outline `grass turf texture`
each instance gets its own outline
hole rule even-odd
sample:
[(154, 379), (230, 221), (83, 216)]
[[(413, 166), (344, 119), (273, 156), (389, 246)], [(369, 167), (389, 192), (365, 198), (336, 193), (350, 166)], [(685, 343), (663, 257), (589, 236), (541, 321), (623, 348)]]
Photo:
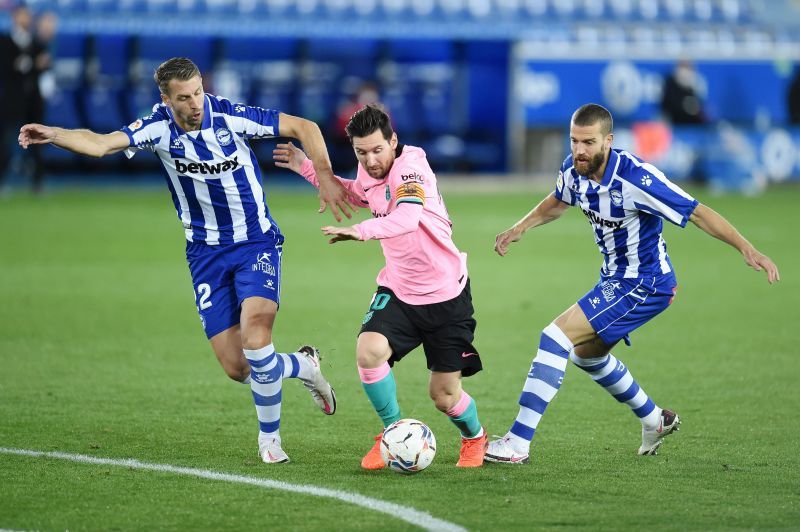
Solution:
[[(424, 356), (417, 350), (395, 368), (403, 416), (425, 420), (437, 435), (438, 455), (429, 470), (412, 477), (360, 470), (359, 461), (380, 425), (361, 388), (354, 365), (355, 336), (374, 289), (374, 278), (383, 261), (378, 243), (343, 242), (331, 247), (318, 230), (333, 218), (315, 215), (316, 201), (310, 194), (271, 193), (269, 206), (287, 237), (283, 267), (282, 305), (273, 340), (282, 352), (311, 341), (323, 350), (325, 372), (336, 388), (340, 407), (335, 417), (322, 416), (297, 380), (284, 383), (282, 435), (291, 464), (267, 467), (257, 459), (255, 415), (248, 388), (226, 379), (202, 333), (184, 260), (182, 232), (165, 191), (73, 191), (35, 199), (19, 195), (0, 204), (0, 445), (178, 465), (344, 490), (412, 507), (473, 530), (528, 529), (791, 529), (800, 524), (796, 350), (793, 336), (800, 265), (795, 212), (800, 189), (777, 188), (756, 199), (697, 196), (723, 214), (778, 263), (785, 280), (770, 288), (763, 274), (749, 271), (736, 252), (690, 225), (684, 231), (667, 224), (665, 235), (680, 284), (674, 306), (633, 335), (634, 346), (614, 350), (653, 399), (683, 416), (682, 430), (668, 439), (657, 457), (636, 457), (641, 428), (633, 415), (575, 367), (569, 367), (563, 387), (539, 427), (528, 466), (489, 465), (474, 471), (454, 468), (460, 443), (455, 429), (428, 399)], [(167, 474), (0, 454), (0, 528), (49, 530), (118, 529), (308, 530), (409, 529), (407, 523), (337, 501)], [(585, 218), (574, 208), (559, 221), (530, 233), (503, 259), (492, 253), (494, 235), (518, 219), (541, 198), (541, 194), (446, 194), (458, 246), (468, 253), (478, 328), (476, 340), (486, 371), (464, 381), (490, 434), (504, 434), (517, 412), (516, 402), (542, 328), (593, 285), (601, 262)]]

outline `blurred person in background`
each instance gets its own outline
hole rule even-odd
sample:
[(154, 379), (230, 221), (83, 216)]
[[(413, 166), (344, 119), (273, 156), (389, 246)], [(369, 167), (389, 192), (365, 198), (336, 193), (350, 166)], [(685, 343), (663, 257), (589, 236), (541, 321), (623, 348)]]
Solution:
[[(19, 131), (20, 126), (25, 123), (39, 122), (43, 119), (44, 105), (40, 89), (40, 76), (51, 67), (51, 60), (46, 45), (34, 34), (34, 19), (30, 10), (23, 5), (17, 5), (12, 11), (12, 24), (9, 34), (0, 36), (0, 92), (4, 103), (0, 112), (0, 190), (4, 185), (5, 178), (11, 162), (11, 146)], [(43, 186), (44, 170), (40, 146), (33, 146), (30, 153), (32, 190), (36, 193), (40, 193)], [(48, 14), (45, 19), (50, 19), (53, 14)]]
[(795, 67), (794, 75), (789, 85), (787, 96), (787, 101), (788, 121), (790, 125), (796, 126), (800, 126), (800, 65)]
[(40, 71), (39, 88), (41, 97), (40, 101), (42, 106), (41, 110), (38, 114), (43, 118), (45, 113), (46, 103), (54, 94), (56, 90), (55, 76), (52, 70), (55, 44), (55, 40), (58, 24), (58, 19), (54, 12), (46, 11), (41, 14), (37, 17), (35, 38), (38, 46), (41, 51), (37, 57), (37, 67)]
[[(352, 96), (338, 107), (334, 121), (331, 137), (336, 156), (335, 160), (343, 162), (338, 164), (341, 168), (340, 172), (351, 172), (357, 168), (357, 161), (353, 160), (351, 155), (352, 147), (349, 139), (346, 134), (346, 127), (355, 112), (369, 104), (375, 104), (380, 100), (378, 84), (373, 81), (364, 81)], [(348, 165), (347, 161), (354, 161)]]
[(273, 327), (280, 301), (281, 263), (284, 239), (265, 201), (260, 168), (249, 145), (249, 139), (283, 136), (299, 139), (309, 154), (320, 179), (320, 213), (329, 205), (337, 221), (342, 210), (349, 218), (346, 189), (334, 178), (321, 132), (313, 122), (273, 110), (239, 104), (205, 93), (199, 68), (188, 58), (172, 58), (159, 65), (154, 76), (162, 97), (151, 114), (107, 135), (29, 123), (21, 127), (18, 143), (25, 149), (48, 143), (82, 155), (101, 157), (124, 150), (129, 159), (141, 150), (153, 151), (162, 162), (173, 202), (185, 232), (186, 256), (192, 278), (198, 313), (209, 342), (224, 371), (232, 379), (250, 386), (259, 424), (258, 444), (260, 456), (265, 463), (289, 462), (289, 458), (282, 448), (280, 434), (282, 379), (299, 378), (324, 414), (332, 415), (336, 408), (335, 391), (321, 374), (318, 349), (308, 345), (288, 353), (278, 353), (273, 344)]
[(692, 62), (685, 60), (678, 62), (673, 72), (665, 78), (662, 95), (661, 108), (665, 117), (671, 124), (680, 125), (702, 124), (707, 121), (702, 96), (703, 92), (700, 78)]

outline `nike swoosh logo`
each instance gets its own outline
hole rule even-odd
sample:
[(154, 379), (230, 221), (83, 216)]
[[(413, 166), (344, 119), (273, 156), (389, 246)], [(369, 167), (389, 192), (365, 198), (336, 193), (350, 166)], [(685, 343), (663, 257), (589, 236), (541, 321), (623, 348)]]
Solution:
[(466, 358), (472, 356), (476, 356), (479, 354), (477, 353), (469, 353), (465, 352), (461, 354), (462, 358)]

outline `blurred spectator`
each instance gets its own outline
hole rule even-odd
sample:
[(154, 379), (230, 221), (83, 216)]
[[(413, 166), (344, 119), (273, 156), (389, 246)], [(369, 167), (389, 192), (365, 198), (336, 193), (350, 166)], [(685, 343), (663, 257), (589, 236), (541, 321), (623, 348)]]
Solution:
[(663, 90), (661, 108), (667, 120), (673, 124), (679, 125), (690, 124), (701, 124), (706, 122), (706, 118), (702, 98), (703, 92), (698, 74), (691, 62), (685, 60), (677, 63), (676, 68), (665, 80)]
[(788, 121), (792, 125), (800, 125), (800, 66), (796, 66), (795, 73), (793, 78), (790, 83), (787, 95)]
[(356, 111), (369, 104), (378, 103), (380, 98), (377, 84), (372, 81), (364, 81), (359, 87), (354, 95), (337, 109), (333, 127), (331, 147), (334, 152), (334, 158), (337, 162), (336, 171), (343, 173), (356, 170), (357, 162), (352, 159), (352, 146), (345, 132), (345, 127)]
[[(50, 57), (45, 43), (34, 34), (32, 13), (27, 7), (19, 5), (12, 10), (12, 23), (9, 34), (0, 36), (0, 90), (4, 104), (0, 110), (0, 182), (1, 188), (11, 160), (10, 144), (15, 142), (22, 124), (32, 122), (38, 123), (43, 120), (44, 106), (39, 86), (40, 75), (50, 68)], [(41, 148), (37, 146), (30, 154), (32, 165), (32, 190), (37, 193), (42, 191), (44, 173)], [(46, 37), (51, 41), (55, 31), (55, 18), (50, 14), (45, 17), (43, 29)]]
[(365, 81), (359, 87), (355, 94), (346, 102), (339, 107), (337, 111), (335, 128), (337, 135), (341, 136), (346, 138), (345, 127), (354, 113), (363, 107), (370, 104), (379, 102), (379, 92), (376, 83), (371, 81)]

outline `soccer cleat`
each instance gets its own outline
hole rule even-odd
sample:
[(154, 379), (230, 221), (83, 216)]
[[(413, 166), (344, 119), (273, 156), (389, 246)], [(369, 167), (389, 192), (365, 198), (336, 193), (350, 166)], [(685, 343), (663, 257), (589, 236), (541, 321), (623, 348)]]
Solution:
[(679, 417), (676, 413), (669, 410), (663, 409), (660, 414), (657, 428), (648, 430), (642, 427), (642, 444), (638, 451), (638, 455), (656, 455), (658, 449), (663, 442), (663, 438), (675, 431), (679, 431), (679, 426), (681, 422)]
[(366, 455), (362, 458), (361, 467), (368, 470), (376, 470), (384, 468), (385, 464), (381, 455), (381, 443), (383, 432), (374, 437), (375, 443)]
[(528, 463), (530, 455), (517, 452), (511, 445), (508, 436), (504, 436), (489, 443), (488, 444), (484, 458), (484, 461), (498, 463), (502, 463), (519, 464)]
[(317, 348), (309, 345), (306, 345), (299, 348), (296, 352), (304, 355), (307, 359), (312, 367), (313, 371), (313, 375), (309, 380), (301, 379), (304, 386), (308, 389), (316, 403), (326, 415), (334, 415), (336, 408), (336, 398), (334, 389), (322, 374), (320, 364), (321, 357)]
[(469, 439), (462, 437), (462, 442), (459, 459), (457, 463), (457, 467), (463, 467), (467, 468), (474, 467), (482, 467), (487, 447), (487, 434), (483, 429), (480, 437)]
[(268, 464), (275, 463), (285, 463), (290, 461), (289, 456), (281, 449), (281, 442), (279, 438), (271, 437), (266, 438), (259, 438), (259, 453), (263, 461)]

